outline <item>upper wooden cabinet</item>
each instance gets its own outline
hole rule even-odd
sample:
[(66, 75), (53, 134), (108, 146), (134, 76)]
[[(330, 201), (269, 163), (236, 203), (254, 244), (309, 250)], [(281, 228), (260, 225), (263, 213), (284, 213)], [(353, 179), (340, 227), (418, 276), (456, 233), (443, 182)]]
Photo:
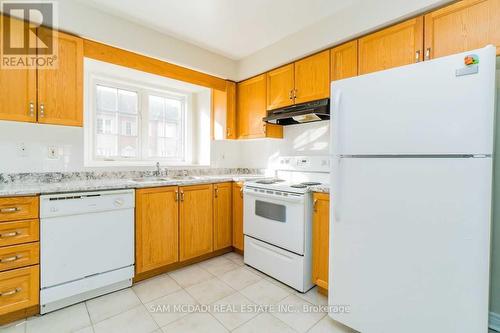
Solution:
[(180, 242), (180, 260), (182, 261), (200, 256), (209, 253), (213, 251), (213, 208), (212, 193), (213, 189), (212, 184), (203, 185), (185, 186), (179, 188), (180, 194), (180, 201), (179, 214), (180, 220), (179, 224)]
[(143, 273), (178, 261), (178, 186), (171, 186), (136, 190), (136, 215), (135, 222), (136, 232), (135, 240), (136, 274)]
[(489, 44), (494, 44), (497, 48), (497, 55), (500, 55), (500, 0), (463, 0), (425, 15), (425, 55), (426, 59), (435, 58), (475, 49), (483, 47)]
[(243, 251), (244, 249), (243, 221), (243, 184), (238, 182), (239, 183), (233, 183), (232, 194), (233, 216), (232, 215), (233, 223), (233, 233), (232, 244), (234, 248)]
[(294, 100), (296, 104), (302, 103), (319, 99), (328, 98), (330, 94), (330, 51), (327, 50), (295, 62), (295, 81)]
[(313, 206), (314, 210), (313, 214), (312, 243), (312, 257), (313, 261), (312, 268), (312, 279), (315, 284), (324, 289), (328, 289), (328, 278), (329, 256), (329, 206), (329, 194), (325, 193), (313, 193)]
[[(0, 119), (19, 121), (72, 126), (82, 126), (83, 116), (83, 42), (80, 38), (58, 32), (56, 32), (58, 51), (55, 69), (42, 68), (32, 69), (0, 69), (0, 85), (2, 89), (0, 96)], [(51, 29), (41, 28), (36, 31), (41, 35), (52, 34)], [(7, 20), (14, 20), (9, 18), (3, 18)]]
[(382, 30), (359, 39), (359, 73), (364, 74), (390, 68), (409, 64), (423, 60), (423, 56), (422, 52), (423, 46), (423, 17), (420, 16)]
[(214, 232), (213, 243), (214, 251), (232, 246), (232, 182), (213, 184), (214, 193), (213, 198), (213, 234)]
[(233, 139), (237, 139), (236, 126), (236, 84), (231, 81), (226, 81), (226, 91), (212, 89), (212, 136), (214, 140)]
[[(0, 119), (7, 120), (30, 122), (36, 122), (37, 117), (36, 112), (36, 69), (2, 69), (0, 66)], [(11, 34), (12, 43), (22, 43), (23, 34)], [(0, 18), (9, 22), (5, 23), (10, 25), (12, 20), (22, 26), (23, 21), (12, 19), (4, 16)]]
[(294, 77), (294, 63), (270, 71), (266, 74), (267, 78), (267, 109), (269, 110), (289, 106), (294, 103), (293, 95), (295, 86)]
[(283, 66), (267, 73), (267, 109), (271, 110), (296, 104), (329, 97), (330, 71), (330, 51), (327, 50), (287, 65)]
[(332, 81), (338, 80), (346, 78), (353, 77), (358, 75), (358, 40), (352, 41), (333, 48), (330, 50), (331, 58), (330, 56), (331, 61), (330, 65), (331, 69), (330, 77)]
[(262, 74), (253, 78), (241, 82), (237, 84), (237, 111), (238, 137), (242, 139), (261, 138), (267, 137), (278, 138), (283, 138), (283, 132), (281, 126), (266, 124), (262, 119), (267, 115), (266, 106), (266, 74)]
[[(38, 69), (38, 121), (41, 123), (74, 126), (83, 126), (83, 42), (81, 38), (58, 32), (58, 64), (56, 69)], [(41, 33), (50, 33), (49, 29), (42, 29)]]

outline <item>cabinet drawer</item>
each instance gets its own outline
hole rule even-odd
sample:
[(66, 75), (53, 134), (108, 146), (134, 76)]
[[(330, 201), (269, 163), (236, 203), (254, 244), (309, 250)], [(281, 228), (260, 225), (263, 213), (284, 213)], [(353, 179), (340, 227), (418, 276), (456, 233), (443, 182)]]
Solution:
[(34, 265), (39, 263), (39, 243), (37, 242), (35, 243), (31, 243), (19, 245), (4, 247), (0, 248), (0, 271), (3, 271), (11, 269)]
[(29, 307), (37, 305), (39, 302), (39, 265), (12, 270), (0, 273), (0, 315), (23, 309)]
[(34, 219), (32, 220), (28, 220), (8, 222), (0, 222), (0, 246), (5, 246), (38, 241), (39, 239), (39, 219)]
[(38, 197), (7, 197), (5, 198), (0, 198), (0, 221), (8, 221), (28, 219), (38, 218), (39, 214), (39, 202)]

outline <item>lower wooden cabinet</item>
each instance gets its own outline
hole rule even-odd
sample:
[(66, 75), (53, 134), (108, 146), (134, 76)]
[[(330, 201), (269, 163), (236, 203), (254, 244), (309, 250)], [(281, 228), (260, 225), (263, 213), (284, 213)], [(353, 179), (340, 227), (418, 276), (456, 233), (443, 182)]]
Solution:
[(213, 184), (214, 191), (213, 196), (213, 249), (214, 251), (232, 246), (232, 182)]
[(27, 267), (11, 270), (0, 273), (0, 316), (20, 310), (39, 304), (39, 265), (35, 265)]
[(314, 193), (313, 196), (314, 203), (312, 241), (312, 245), (313, 249), (312, 253), (313, 259), (312, 278), (314, 283), (318, 286), (324, 289), (328, 289), (328, 278), (329, 256), (329, 194), (325, 193)]
[(207, 184), (205, 185), (199, 185), (179, 187), (180, 195), (179, 217), (180, 259), (182, 261), (197, 257), (209, 253), (213, 251), (213, 203), (212, 198), (213, 184)]
[(244, 248), (243, 223), (243, 184), (239, 182), (233, 183), (232, 195), (233, 217), (232, 215), (233, 225), (233, 234), (232, 243), (234, 248), (243, 252)]
[(178, 215), (178, 186), (137, 189), (136, 192), (136, 218), (135, 222), (136, 230), (136, 255), (136, 274), (143, 273), (170, 264), (177, 262), (179, 259), (179, 238), (178, 230), (179, 226)]

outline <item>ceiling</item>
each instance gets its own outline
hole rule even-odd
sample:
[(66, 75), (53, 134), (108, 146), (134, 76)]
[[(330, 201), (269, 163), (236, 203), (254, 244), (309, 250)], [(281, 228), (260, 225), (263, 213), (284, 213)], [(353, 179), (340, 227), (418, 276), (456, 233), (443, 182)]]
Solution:
[(242, 59), (339, 11), (357, 0), (182, 0), (86, 0), (84, 3), (105, 12), (139, 24), (204, 48), (234, 60)]

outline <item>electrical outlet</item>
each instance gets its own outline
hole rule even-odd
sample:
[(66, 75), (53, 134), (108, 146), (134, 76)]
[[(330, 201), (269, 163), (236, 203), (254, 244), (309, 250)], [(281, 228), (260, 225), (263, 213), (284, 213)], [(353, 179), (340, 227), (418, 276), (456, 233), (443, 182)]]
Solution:
[(57, 159), (59, 158), (58, 149), (56, 146), (51, 146), (47, 147), (47, 149), (48, 154), (47, 155), (48, 159)]
[(27, 157), (29, 153), (27, 148), (25, 144), (26, 143), (19, 143), (17, 147), (17, 155), (20, 157)]

